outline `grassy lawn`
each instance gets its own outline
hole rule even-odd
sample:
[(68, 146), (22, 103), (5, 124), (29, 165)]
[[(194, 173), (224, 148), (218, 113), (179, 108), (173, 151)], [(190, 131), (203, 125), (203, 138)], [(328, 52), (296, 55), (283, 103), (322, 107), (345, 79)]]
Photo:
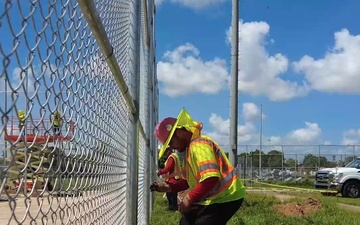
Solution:
[(276, 187), (276, 185), (282, 186), (285, 187), (292, 187), (301, 188), (314, 189), (314, 180), (312, 180), (308, 179), (300, 182), (288, 181), (290, 182), (282, 181), (269, 180), (267, 181), (260, 181), (260, 182), (249, 180), (243, 181), (244, 184), (249, 187), (262, 187), (266, 188), (271, 187)]
[[(239, 225), (243, 224), (250, 225), (297, 225), (314, 224), (319, 225), (323, 224), (330, 225), (334, 224), (335, 225), (343, 224), (352, 225), (358, 225), (360, 220), (360, 214), (358, 213), (350, 212), (339, 208), (335, 202), (341, 202), (348, 203), (347, 201), (355, 202), (359, 199), (350, 199), (331, 197), (325, 197), (315, 193), (305, 197), (311, 197), (321, 200), (322, 209), (311, 215), (299, 217), (286, 217), (278, 213), (274, 210), (273, 206), (280, 203), (281, 201), (272, 196), (268, 196), (260, 193), (247, 193), (246, 199), (243, 205), (236, 215), (229, 221), (228, 225)], [(156, 201), (151, 220), (151, 225), (177, 225), (181, 215), (177, 212), (171, 212), (167, 211), (167, 202), (163, 199), (161, 194), (156, 194)], [(295, 198), (281, 203), (284, 204), (288, 202), (301, 202), (303, 199)], [(304, 197), (304, 194), (296, 193), (300, 197)]]
[(333, 203), (340, 203), (352, 205), (360, 207), (360, 199), (358, 198), (349, 198), (341, 197), (341, 195), (339, 193), (338, 196), (324, 196), (320, 193), (314, 192), (301, 192), (289, 191), (285, 191), (283, 192), (277, 192), (280, 194), (290, 195), (298, 197), (309, 197), (321, 200), (322, 201), (330, 201)]

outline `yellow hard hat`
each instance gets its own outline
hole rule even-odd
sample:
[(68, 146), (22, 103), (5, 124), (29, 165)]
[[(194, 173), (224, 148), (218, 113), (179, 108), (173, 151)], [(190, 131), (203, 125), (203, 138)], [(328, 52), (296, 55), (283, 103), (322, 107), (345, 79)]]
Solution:
[(18, 113), (19, 117), (20, 116), (24, 115), (24, 111), (23, 110), (19, 110)]

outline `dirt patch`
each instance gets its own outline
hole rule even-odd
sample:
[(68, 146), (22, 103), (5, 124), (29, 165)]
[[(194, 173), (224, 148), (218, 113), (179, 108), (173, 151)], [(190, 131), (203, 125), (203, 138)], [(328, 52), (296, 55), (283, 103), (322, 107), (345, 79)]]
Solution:
[(306, 216), (314, 213), (321, 209), (322, 206), (320, 201), (319, 201), (315, 199), (309, 198), (300, 203), (290, 203), (284, 204), (274, 205), (274, 210), (275, 210), (279, 213), (285, 216)]

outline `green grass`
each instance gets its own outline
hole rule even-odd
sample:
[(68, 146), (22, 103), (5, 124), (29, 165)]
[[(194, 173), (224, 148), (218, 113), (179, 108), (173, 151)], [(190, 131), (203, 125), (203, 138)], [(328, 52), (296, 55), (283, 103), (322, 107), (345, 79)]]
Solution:
[(312, 179), (305, 179), (305, 180), (297, 182), (295, 181), (288, 181), (290, 182), (273, 180), (263, 181), (260, 182), (248, 180), (244, 181), (244, 184), (249, 187), (275, 187), (272, 185), (277, 185), (287, 187), (294, 187), (301, 188), (314, 189), (314, 180)]
[[(340, 198), (332, 197), (326, 197), (318, 195), (309, 195), (309, 197), (313, 197), (322, 201), (323, 209), (314, 214), (304, 217), (285, 217), (277, 213), (273, 209), (273, 205), (281, 202), (274, 197), (265, 195), (260, 193), (247, 193), (247, 196), (242, 207), (233, 218), (229, 221), (228, 225), (269, 225), (305, 225), (310, 224), (323, 225), (337, 225), (341, 224), (352, 225), (358, 225), (360, 220), (360, 214), (348, 211), (338, 208), (337, 204), (333, 204)], [(171, 212), (167, 211), (167, 203), (160, 194), (156, 194), (156, 201), (151, 220), (151, 225), (174, 225), (178, 224), (181, 215), (177, 212)], [(295, 202), (302, 201), (298, 198), (295, 198), (288, 201)], [(357, 199), (344, 199), (347, 201)], [(300, 195), (298, 197), (304, 197), (304, 194)]]
[(340, 203), (352, 205), (360, 207), (360, 199), (358, 198), (349, 198), (341, 197), (340, 193), (336, 196), (324, 196), (320, 193), (316, 192), (299, 192), (289, 191), (285, 191), (283, 192), (279, 192), (279, 194), (283, 194), (290, 195), (298, 197), (309, 197), (321, 200), (322, 201), (330, 201), (333, 203)]

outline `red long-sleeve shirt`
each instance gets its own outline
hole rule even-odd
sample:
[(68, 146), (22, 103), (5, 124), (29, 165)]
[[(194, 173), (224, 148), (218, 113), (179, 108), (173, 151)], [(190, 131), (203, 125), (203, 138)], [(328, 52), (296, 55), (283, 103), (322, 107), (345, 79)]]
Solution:
[(175, 162), (173, 158), (171, 156), (167, 161), (164, 169), (163, 169), (158, 172), (158, 176), (169, 173), (173, 173), (174, 171), (175, 166)]
[[(197, 184), (193, 190), (189, 192), (189, 196), (190, 198), (193, 202), (197, 202), (203, 199), (203, 198), (208, 192), (212, 190), (219, 180), (219, 178), (217, 177), (210, 177), (201, 182)], [(188, 189), (189, 187), (187, 181), (183, 179), (177, 180), (173, 178), (170, 178), (167, 182), (171, 188), (172, 192), (180, 192)], [(171, 156), (167, 161), (165, 168), (159, 171), (158, 176), (164, 174), (171, 173), (170, 174), (174, 172), (175, 162), (174, 160)]]
[[(207, 193), (212, 190), (217, 183), (218, 183), (219, 179), (218, 177), (210, 177), (201, 182), (197, 184), (193, 190), (188, 193), (189, 197), (193, 202), (197, 202), (203, 199)], [(189, 188), (188, 184), (186, 180), (181, 179), (174, 182), (169, 183), (170, 189), (171, 187), (172, 192), (179, 192), (187, 190)]]

